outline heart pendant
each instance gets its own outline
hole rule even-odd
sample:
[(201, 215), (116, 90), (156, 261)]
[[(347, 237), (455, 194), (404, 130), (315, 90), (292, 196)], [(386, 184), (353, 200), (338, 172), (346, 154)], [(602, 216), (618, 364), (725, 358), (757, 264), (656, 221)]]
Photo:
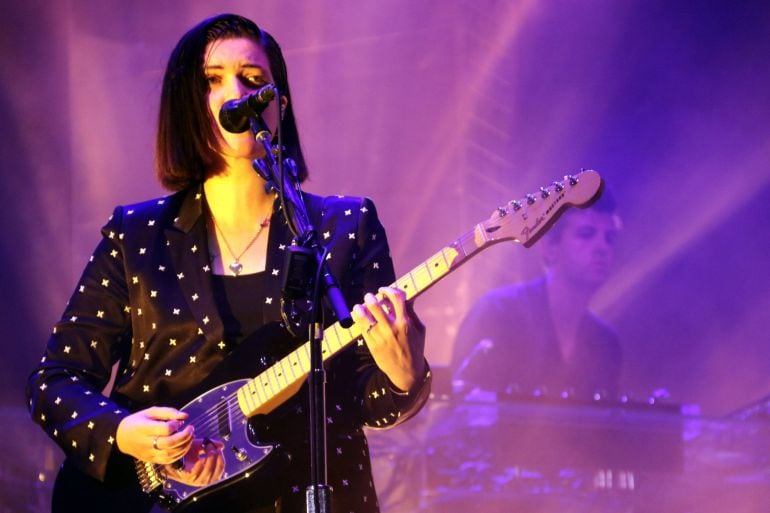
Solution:
[(238, 276), (241, 272), (243, 268), (242, 264), (236, 260), (236, 261), (233, 262), (229, 264), (229, 267), (235, 276)]

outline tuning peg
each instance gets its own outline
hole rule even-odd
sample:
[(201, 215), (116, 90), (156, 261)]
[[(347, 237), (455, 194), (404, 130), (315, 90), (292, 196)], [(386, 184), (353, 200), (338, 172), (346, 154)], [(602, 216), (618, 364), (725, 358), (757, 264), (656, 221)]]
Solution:
[(510, 202), (511, 207), (514, 212), (520, 210), (522, 207), (521, 203), (519, 201), (515, 200), (514, 200)]
[(508, 213), (506, 208), (504, 207), (498, 207), (497, 210), (498, 214), (500, 218), (504, 217)]
[(527, 194), (526, 197), (527, 204), (531, 205), (535, 203), (536, 199), (536, 197), (532, 194)]
[(564, 188), (564, 187), (563, 183), (557, 181), (553, 181), (552, 184), (554, 188), (557, 193), (562, 191)]
[(541, 195), (542, 199), (545, 199), (549, 197), (550, 195), (550, 193), (547, 188), (543, 187), (540, 187)]
[(565, 175), (565, 180), (567, 180), (569, 182), (570, 186), (573, 186), (577, 184), (578, 182), (578, 178), (573, 175), (567, 175), (566, 177)]

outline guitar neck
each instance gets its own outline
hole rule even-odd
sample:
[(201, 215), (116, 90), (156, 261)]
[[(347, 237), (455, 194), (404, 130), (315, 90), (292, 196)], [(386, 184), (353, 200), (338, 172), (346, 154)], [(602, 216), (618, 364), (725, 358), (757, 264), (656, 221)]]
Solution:
[[(529, 248), (549, 228), (563, 210), (572, 205), (585, 205), (595, 197), (601, 188), (601, 179), (595, 171), (585, 170), (573, 176), (568, 176), (548, 187), (541, 187), (538, 194), (530, 194), (520, 200), (512, 201), (505, 207), (498, 208), (489, 219), (481, 222), (457, 239), (414, 268), (390, 286), (404, 291), (407, 300), (412, 300), (453, 271), (481, 250), (499, 242), (513, 240)], [(310, 341), (295, 350), (240, 388), (237, 392), (239, 406), (247, 417), (270, 412), (298, 391), (310, 371)], [(343, 328), (338, 322), (323, 330), (322, 357), (325, 362), (354, 341), (363, 344), (362, 333), (355, 323), (351, 328)]]
[[(310, 342), (306, 342), (299, 347), (254, 378), (238, 390), (237, 395), (240, 408), (247, 417), (268, 413), (281, 404), (295, 393), (305, 380), (310, 370)], [(453, 271), (483, 248), (475, 243), (480, 238), (476, 235), (483, 232), (478, 224), (474, 229), (439, 251), (393, 283), (391, 287), (401, 289), (406, 295), (407, 300), (412, 300)], [(363, 344), (361, 329), (355, 324), (350, 328), (345, 328), (337, 322), (324, 330), (322, 342), (322, 356), (324, 363), (359, 338)]]

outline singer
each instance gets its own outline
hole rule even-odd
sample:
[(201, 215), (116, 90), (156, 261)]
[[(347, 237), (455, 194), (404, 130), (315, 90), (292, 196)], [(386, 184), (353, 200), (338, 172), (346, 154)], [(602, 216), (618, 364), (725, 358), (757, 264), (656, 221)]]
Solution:
[[(135, 461), (148, 462), (169, 485), (178, 483), (208, 492), (188, 510), (198, 512), (303, 512), (310, 476), (306, 385), (264, 417), (249, 434), (279, 445), (269, 465), (255, 467), (236, 493), (228, 481), (227, 458), (251, 461), (233, 442), (227, 430), (242, 427), (233, 420), (236, 410), (220, 411), (209, 425), (199, 425), (184, 406), (208, 390), (200, 386), (219, 370), (242, 362), (257, 377), (262, 367), (292, 351), (299, 343), (281, 326), (281, 291), (284, 249), (292, 239), (275, 196), (251, 165), (264, 151), (248, 130), (236, 133), (224, 129), (219, 115), (225, 103), (249, 96), (271, 83), (280, 94), (260, 107), (264, 121), (274, 135), (280, 122), (285, 151), (298, 165), (300, 181), (308, 176), (299, 141), (284, 58), (275, 38), (244, 17), (225, 13), (205, 20), (183, 35), (169, 57), (161, 94), (156, 150), (158, 180), (173, 193), (165, 198), (115, 208), (62, 316), (47, 343), (42, 360), (30, 375), (26, 392), (32, 417), (67, 454), (54, 488), (53, 512), (150, 511), (156, 498), (140, 489)], [(430, 390), (430, 371), (423, 355), (425, 329), (401, 292), (387, 287), (395, 279), (386, 236), (371, 199), (352, 197), (321, 197), (305, 194), (309, 214), (332, 254), (328, 261), (363, 336), (327, 362), (328, 483), (333, 487), (333, 512), (379, 512), (363, 426), (389, 427), (412, 417), (424, 403)], [(103, 394), (114, 366), (118, 370), (114, 386)], [(270, 390), (286, 378), (271, 374)]]

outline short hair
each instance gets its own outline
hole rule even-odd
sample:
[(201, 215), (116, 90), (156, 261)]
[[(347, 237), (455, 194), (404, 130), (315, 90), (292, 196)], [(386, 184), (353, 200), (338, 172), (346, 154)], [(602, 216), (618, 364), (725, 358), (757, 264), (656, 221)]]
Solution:
[(301, 148), (291, 98), (285, 61), (278, 43), (269, 33), (260, 29), (253, 21), (235, 14), (221, 14), (202, 21), (183, 35), (170, 55), (163, 81), (160, 103), (156, 144), (156, 171), (159, 180), (164, 187), (173, 191), (178, 191), (200, 182), (221, 171), (225, 161), (218, 152), (219, 143), (214, 130), (216, 124), (209, 110), (206, 98), (209, 88), (203, 69), (206, 48), (212, 41), (241, 37), (251, 39), (265, 51), (272, 76), (279, 93), (289, 100), (281, 122), (281, 132), (284, 157), (291, 157), (297, 165), (299, 180), (304, 181), (308, 174)]
[[(599, 213), (608, 215), (613, 217), (613, 221), (618, 229), (621, 225), (620, 217), (617, 215), (615, 199), (607, 189), (606, 183), (603, 183), (599, 195), (589, 205), (582, 207), (582, 210), (593, 210)], [(544, 236), (553, 241), (559, 241), (565, 224), (562, 219), (557, 221), (551, 226)], [(562, 218), (568, 217), (573, 212), (581, 210), (581, 208), (569, 208), (561, 214)]]

